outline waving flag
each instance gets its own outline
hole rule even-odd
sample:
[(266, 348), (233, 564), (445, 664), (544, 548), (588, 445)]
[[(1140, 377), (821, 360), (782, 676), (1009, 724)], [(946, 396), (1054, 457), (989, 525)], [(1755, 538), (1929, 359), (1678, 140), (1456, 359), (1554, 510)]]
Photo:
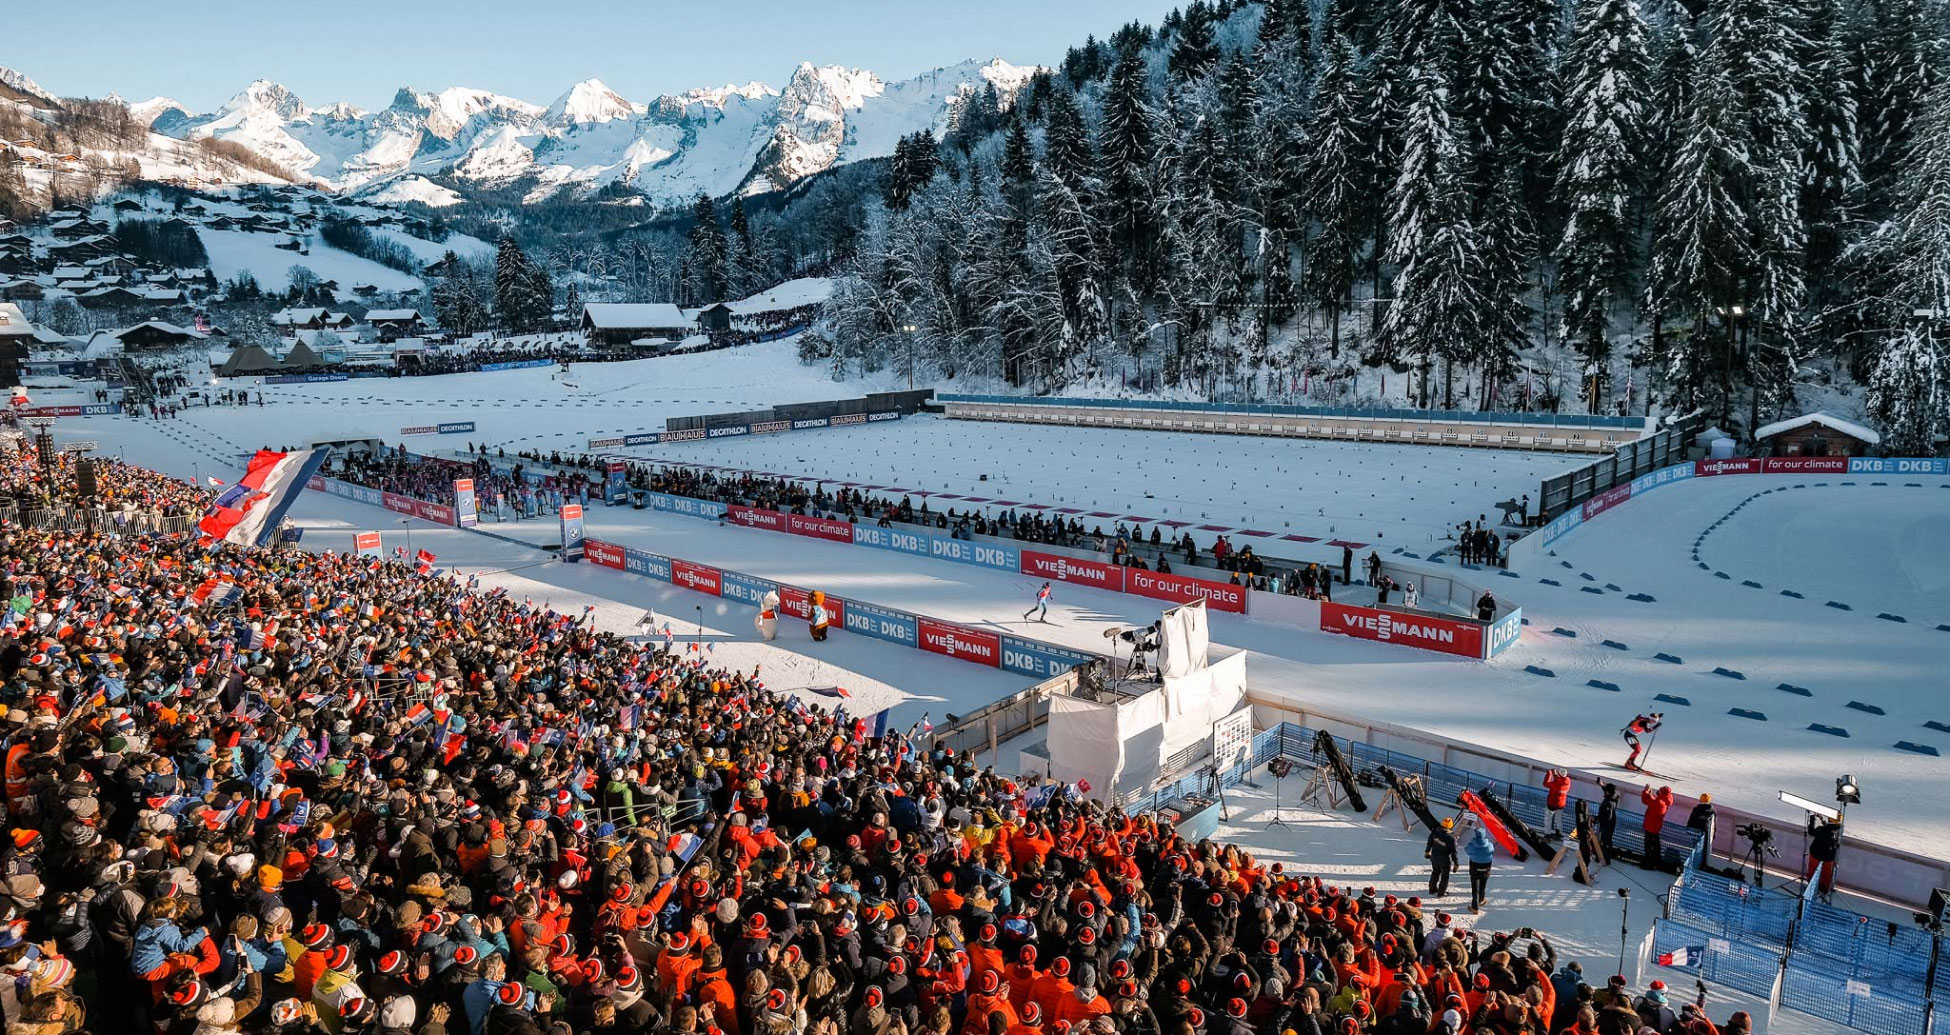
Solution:
[(416, 554), (416, 559), (418, 563), (418, 571), (422, 574), (429, 573), (436, 559), (436, 555), (425, 549), (419, 549)]
[(1675, 967), (1697, 967), (1703, 963), (1704, 946), (1682, 946), (1671, 951), (1658, 954), (1657, 963), (1662, 966)]
[(220, 488), (225, 487), (228, 483), (213, 476), (205, 476), (210, 486)]
[(325, 457), (323, 448), (304, 452), (277, 452), (260, 449), (248, 463), (246, 473), (238, 482), (225, 488), (206, 511), (198, 527), (210, 539), (245, 546), (262, 546), (275, 530), (292, 503), (321, 465)]

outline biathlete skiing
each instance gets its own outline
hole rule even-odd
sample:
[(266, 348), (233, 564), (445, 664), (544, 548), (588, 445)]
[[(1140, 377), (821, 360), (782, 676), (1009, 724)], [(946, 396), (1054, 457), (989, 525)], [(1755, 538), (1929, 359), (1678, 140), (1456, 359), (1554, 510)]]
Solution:
[(1037, 621), (1047, 622), (1047, 610), (1052, 598), (1051, 582), (1045, 581), (1036, 594), (1035, 604), (1022, 615), (1026, 621), (1034, 614)]
[(1642, 750), (1649, 752), (1649, 745), (1642, 746), (1640, 736), (1656, 741), (1656, 733), (1662, 724), (1663, 712), (1638, 715), (1620, 732), (1631, 751), (1623, 767), (1633, 771), (1643, 771), (1638, 763)]

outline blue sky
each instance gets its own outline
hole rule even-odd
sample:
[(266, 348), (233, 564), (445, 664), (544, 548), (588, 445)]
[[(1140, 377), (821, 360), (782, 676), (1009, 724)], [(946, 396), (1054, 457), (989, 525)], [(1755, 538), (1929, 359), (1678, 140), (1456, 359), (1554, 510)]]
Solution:
[(0, 64), (21, 70), (58, 95), (120, 95), (132, 101), (167, 94), (194, 110), (213, 109), (257, 77), (281, 82), (314, 107), (342, 100), (367, 108), (384, 107), (401, 84), (428, 91), (461, 84), (546, 104), (575, 82), (594, 76), (634, 101), (697, 87), (758, 80), (779, 86), (801, 60), (866, 68), (892, 80), (970, 58), (1054, 65), (1068, 46), (1094, 31), (1100, 38), (1132, 18), (1153, 23), (1181, 0), (557, 0), (181, 0), (80, 0), (9, 3)]

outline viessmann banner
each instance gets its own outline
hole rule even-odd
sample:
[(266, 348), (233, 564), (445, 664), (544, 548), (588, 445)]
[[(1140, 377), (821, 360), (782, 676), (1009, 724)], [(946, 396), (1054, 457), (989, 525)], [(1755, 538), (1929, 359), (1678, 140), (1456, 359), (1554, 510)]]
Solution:
[(1381, 642), (1393, 642), (1424, 649), (1480, 659), (1484, 657), (1482, 626), (1464, 621), (1430, 616), (1388, 612), (1373, 608), (1322, 601), (1320, 611), (1320, 629), (1325, 632)]

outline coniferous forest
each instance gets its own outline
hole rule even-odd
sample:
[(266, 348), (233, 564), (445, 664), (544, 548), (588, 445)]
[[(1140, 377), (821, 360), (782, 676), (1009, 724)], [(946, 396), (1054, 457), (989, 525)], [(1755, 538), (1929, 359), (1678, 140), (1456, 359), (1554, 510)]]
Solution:
[(828, 330), (802, 350), (841, 374), (877, 368), (1037, 390), (1129, 388), (1227, 400), (1410, 402), (1421, 406), (1641, 413), (1699, 408), (1734, 430), (1847, 395), (1883, 429), (1890, 452), (1927, 452), (1944, 426), (1950, 310), (1950, 86), (1945, 86), (1946, 19), (1940, 0), (1267, 0), (1196, 0), (1153, 27), (1134, 24), (1082, 43), (1011, 98), (988, 91), (967, 99), (942, 139), (924, 131), (901, 142), (841, 259)]

